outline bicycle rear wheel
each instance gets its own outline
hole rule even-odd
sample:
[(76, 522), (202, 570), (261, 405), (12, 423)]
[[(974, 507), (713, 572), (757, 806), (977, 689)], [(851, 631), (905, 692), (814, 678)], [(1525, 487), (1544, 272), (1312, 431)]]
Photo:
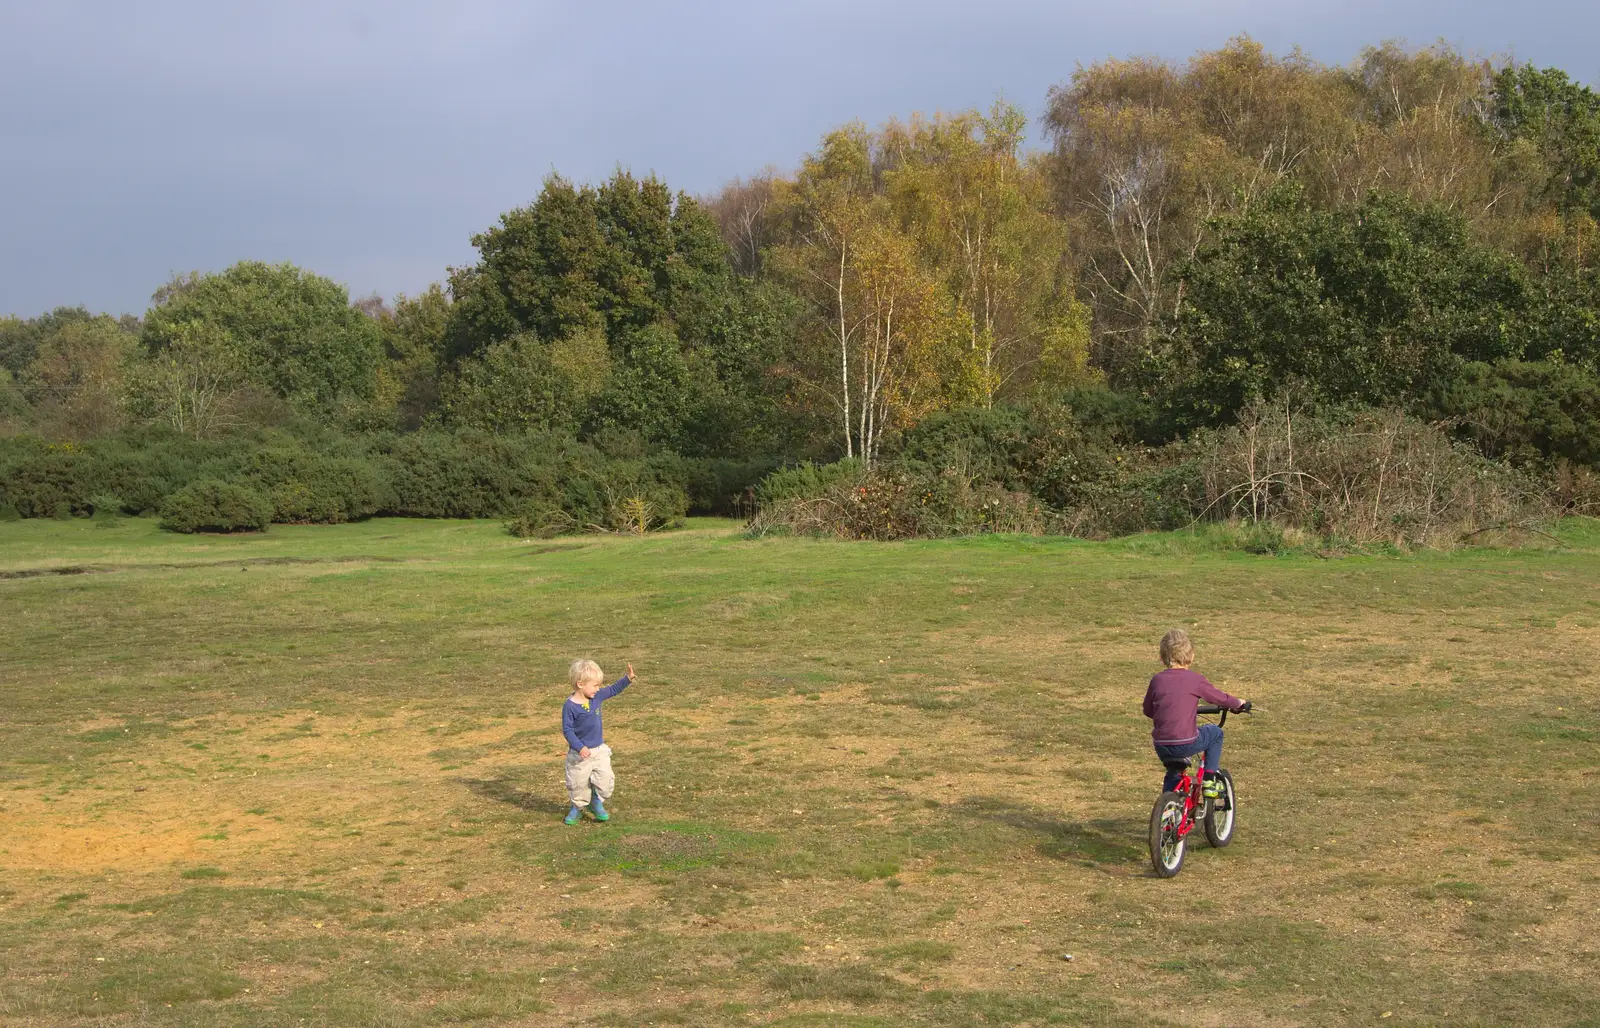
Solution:
[(1184, 795), (1177, 792), (1164, 792), (1158, 799), (1151, 813), (1149, 833), (1149, 845), (1152, 868), (1158, 877), (1171, 878), (1180, 872), (1186, 849), (1186, 838), (1180, 837), (1178, 831), (1182, 821), (1184, 808)]
[(1237, 811), (1237, 800), (1231, 776), (1225, 769), (1216, 773), (1223, 784), (1222, 794), (1217, 798), (1209, 801), (1203, 822), (1206, 836), (1213, 848), (1223, 848), (1231, 842), (1235, 831)]

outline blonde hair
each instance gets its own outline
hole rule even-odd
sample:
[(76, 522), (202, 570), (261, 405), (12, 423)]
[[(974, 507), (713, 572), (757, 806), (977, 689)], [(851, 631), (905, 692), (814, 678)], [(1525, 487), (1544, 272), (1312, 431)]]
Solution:
[(584, 684), (597, 684), (603, 681), (603, 672), (597, 663), (588, 659), (581, 659), (571, 662), (569, 673), (572, 686), (577, 687)]
[(1160, 641), (1160, 658), (1164, 665), (1170, 668), (1176, 665), (1189, 666), (1195, 661), (1195, 649), (1189, 635), (1183, 629), (1174, 629), (1167, 632)]

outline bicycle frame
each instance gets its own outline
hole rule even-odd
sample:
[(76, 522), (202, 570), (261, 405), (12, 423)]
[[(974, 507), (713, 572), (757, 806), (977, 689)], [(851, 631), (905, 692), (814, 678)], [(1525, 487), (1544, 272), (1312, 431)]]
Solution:
[[(1184, 840), (1197, 824), (1195, 812), (1203, 809), (1207, 801), (1203, 794), (1205, 768), (1205, 751), (1200, 751), (1194, 758), (1192, 762), (1173, 789), (1184, 796), (1183, 812), (1177, 830), (1177, 839)], [(1220, 713), (1218, 727), (1225, 725), (1228, 713), (1226, 709), (1201, 707), (1200, 713)]]

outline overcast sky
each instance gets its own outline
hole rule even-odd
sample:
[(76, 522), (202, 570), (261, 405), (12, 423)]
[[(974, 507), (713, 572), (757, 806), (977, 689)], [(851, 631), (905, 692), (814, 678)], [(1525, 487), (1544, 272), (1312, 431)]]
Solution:
[(1039, 117), (1048, 88), (1069, 78), (1075, 67), (1111, 56), (1151, 54), (1180, 59), (1246, 32), (1278, 52), (1299, 44), (1319, 60), (1346, 63), (1365, 44), (1395, 37), (1422, 44), (1442, 38), (1470, 51), (1559, 66), (1585, 82), (1600, 82), (1600, 4), (1592, 0), (1319, 0), (990, 0), (608, 3), (237, 0), (0, 0), (0, 313), (31, 315), (64, 303), (142, 313), (152, 292), (177, 271), (222, 269), (238, 259), (288, 260), (346, 283), (352, 294), (414, 292), (474, 257), (469, 239), (507, 209), (531, 201), (551, 170), (583, 182), (604, 179), (619, 165), (698, 194), (768, 165), (791, 169), (828, 129), (843, 122), (987, 105), (1001, 95)]

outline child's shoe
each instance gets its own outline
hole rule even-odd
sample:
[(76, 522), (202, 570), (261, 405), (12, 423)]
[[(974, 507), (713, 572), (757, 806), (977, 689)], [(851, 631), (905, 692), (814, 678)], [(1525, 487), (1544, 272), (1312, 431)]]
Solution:
[(581, 809), (574, 805), (570, 808), (568, 813), (564, 819), (564, 824), (569, 825), (575, 825), (581, 820)]
[(1222, 797), (1225, 790), (1220, 776), (1208, 772), (1204, 778), (1202, 792), (1206, 798), (1215, 799)]
[(597, 792), (592, 794), (590, 807), (591, 812), (597, 821), (604, 822), (609, 820), (610, 815), (604, 806), (603, 801)]

